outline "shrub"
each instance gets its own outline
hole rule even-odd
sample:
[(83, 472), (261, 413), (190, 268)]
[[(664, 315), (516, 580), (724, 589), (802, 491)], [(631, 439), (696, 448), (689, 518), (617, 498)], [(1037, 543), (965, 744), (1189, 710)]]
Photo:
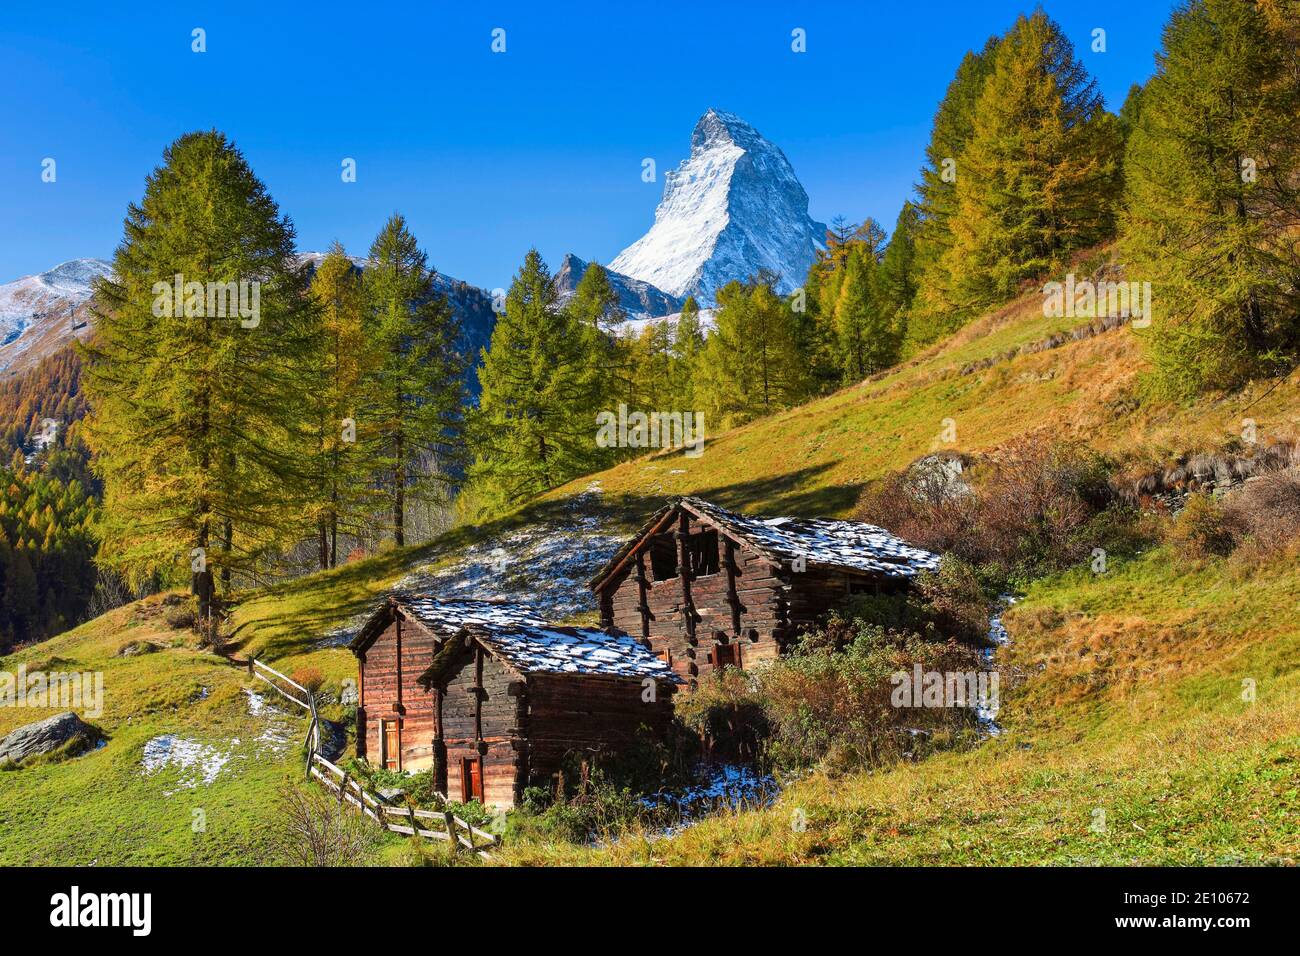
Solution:
[[(663, 808), (653, 807), (642, 800), (632, 788), (614, 784), (600, 768), (590, 768), (584, 783), (571, 789), (567, 786), (563, 799), (557, 799), (547, 788), (531, 787), (526, 791), (523, 807), (511, 815), (507, 825), (506, 840), (527, 836), (583, 843), (598, 839), (610, 839), (639, 826), (662, 826), (669, 821), (669, 812)], [(578, 779), (566, 773), (565, 780)]]
[(315, 787), (301, 787), (287, 783), (280, 793), (280, 816), (270, 831), (273, 850), (282, 863), (299, 866), (356, 866), (362, 864), (378, 842), (378, 831), (369, 819), (341, 807), (338, 801)]
[(1228, 555), (1234, 548), (1241, 530), (1234, 518), (1228, 514), (1219, 502), (1210, 496), (1202, 493), (1197, 493), (1188, 497), (1186, 504), (1171, 528), (1169, 536), (1170, 542), (1186, 554), (1198, 558)]
[(937, 747), (951, 742), (975, 723), (973, 711), (966, 708), (918, 708), (894, 706), (895, 675), (920, 665), (923, 672), (978, 672), (983, 664), (976, 650), (953, 641), (931, 642), (916, 635), (858, 622), (848, 626), (842, 619), (831, 626), (855, 628), (853, 639), (837, 651), (827, 646), (823, 635), (815, 635), (788, 656), (759, 671), (757, 692), (770, 733), (767, 756), (779, 767), (804, 767), (820, 763), (830, 769), (877, 765), (905, 753), (916, 754), (918, 746)]
[(915, 545), (964, 560), (987, 585), (1002, 590), (1023, 580), (1079, 563), (1097, 546), (1122, 551), (1137, 549), (1145, 537), (1134, 510), (1124, 505), (1109, 485), (1114, 463), (1076, 443), (1045, 445), (1022, 442), (975, 466), (960, 478), (937, 467), (915, 468), (883, 478), (865, 491), (855, 515), (859, 520), (882, 525)]
[(737, 668), (725, 668), (718, 674), (706, 675), (694, 693), (675, 701), (675, 715), (680, 724), (700, 740), (704, 757), (711, 759), (736, 760), (751, 762), (760, 759), (763, 741), (769, 736), (769, 727), (755, 671), (744, 671)]
[(290, 676), (294, 682), (306, 688), (310, 693), (315, 694), (324, 685), (324, 678), (320, 670), (314, 667), (301, 667), (293, 672)]
[(1249, 481), (1242, 490), (1226, 498), (1222, 504), (1225, 519), (1241, 543), (1249, 541), (1253, 555), (1262, 559), (1293, 546), (1300, 535), (1300, 469), (1293, 467)]

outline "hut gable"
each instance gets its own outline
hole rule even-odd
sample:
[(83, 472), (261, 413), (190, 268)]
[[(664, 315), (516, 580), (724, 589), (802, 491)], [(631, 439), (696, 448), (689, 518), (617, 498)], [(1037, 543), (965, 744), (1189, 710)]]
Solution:
[[(437, 788), (457, 800), (475, 799), (497, 807), (513, 806), (530, 783), (547, 784), (574, 752), (589, 756), (615, 751), (635, 741), (645, 729), (662, 734), (671, 718), (671, 700), (678, 678), (642, 644), (623, 633), (550, 624), (522, 606), (481, 601), (446, 601), (399, 591), (372, 617), (352, 645), (361, 663), (361, 685), (375, 687), (368, 663), (384, 644), (388, 631), (415, 628), (429, 637), (419, 670), (413, 675), (421, 713), (427, 715), (419, 742), (428, 756), (418, 769), (432, 768)], [(387, 705), (370, 699), (369, 709)], [(410, 714), (414, 700), (403, 705)]]
[(762, 518), (738, 514), (698, 498), (688, 497), (665, 504), (607, 563), (589, 584), (597, 596), (604, 625), (639, 635), (663, 661), (687, 682), (727, 666), (745, 666), (778, 655), (798, 631), (809, 627), (847, 595), (861, 591), (888, 591), (904, 588), (919, 572), (938, 568), (939, 556), (912, 546), (880, 527), (849, 521), (790, 518)]
[(396, 770), (419, 770), (431, 765), (432, 712), (427, 695), (418, 683), (418, 678), (431, 661), (439, 638), (392, 601), (384, 603), (370, 618), (349, 646), (359, 661), (357, 724), (357, 753), (378, 766)]

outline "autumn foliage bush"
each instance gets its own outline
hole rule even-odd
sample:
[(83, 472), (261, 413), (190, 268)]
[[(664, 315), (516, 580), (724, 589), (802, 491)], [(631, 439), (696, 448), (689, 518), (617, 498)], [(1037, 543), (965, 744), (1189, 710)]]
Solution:
[(834, 614), (823, 628), (808, 634), (787, 655), (747, 671), (730, 668), (702, 680), (696, 692), (677, 703), (677, 718), (703, 738), (706, 752), (716, 758), (743, 760), (788, 770), (817, 766), (833, 771), (876, 766), (906, 754), (916, 756), (925, 751), (952, 745), (975, 726), (974, 711), (964, 707), (899, 707), (893, 701), (897, 683), (892, 677), (920, 666), (923, 672), (974, 673), (984, 666), (976, 649), (954, 640), (940, 641)]
[(1023, 441), (957, 476), (934, 467), (918, 467), (886, 477), (867, 489), (860, 501), (855, 518), (885, 527), (917, 546), (961, 558), (987, 578), (1026, 579), (1076, 564), (1098, 549), (1125, 551), (1140, 543), (1137, 512), (1120, 500), (1110, 484), (1113, 463), (1078, 443), (1037, 444)]

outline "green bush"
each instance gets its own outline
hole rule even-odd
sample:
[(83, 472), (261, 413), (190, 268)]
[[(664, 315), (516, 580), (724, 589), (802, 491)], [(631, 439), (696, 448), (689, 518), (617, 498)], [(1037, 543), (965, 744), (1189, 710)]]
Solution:
[(649, 806), (633, 788), (613, 783), (600, 768), (590, 768), (586, 780), (570, 789), (567, 785), (562, 799), (557, 799), (553, 791), (543, 787), (529, 787), (525, 792), (521, 807), (508, 816), (505, 835), (506, 840), (525, 838), (583, 843), (612, 839), (636, 827), (661, 827), (672, 821), (672, 813), (666, 808)]
[(923, 672), (977, 672), (984, 666), (977, 651), (956, 641), (936, 642), (908, 632), (896, 631), (865, 623), (840, 621), (831, 626), (853, 629), (853, 638), (836, 650), (828, 646), (824, 634), (814, 635), (792, 653), (759, 671), (755, 692), (770, 730), (766, 754), (775, 767), (791, 769), (819, 765), (831, 770), (876, 766), (906, 753), (914, 755), (967, 740), (976, 723), (972, 708), (915, 708), (894, 706), (895, 675), (920, 665)]

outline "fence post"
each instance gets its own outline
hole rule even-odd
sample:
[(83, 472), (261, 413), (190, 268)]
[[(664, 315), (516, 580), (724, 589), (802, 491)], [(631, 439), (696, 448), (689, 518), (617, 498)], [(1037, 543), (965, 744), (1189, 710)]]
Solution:
[(448, 833), (452, 854), (459, 853), (460, 847), (455, 815), (448, 809), (444, 809), (444, 822)]
[(249, 676), (251, 679), (254, 675), (255, 661), (256, 659), (254, 654), (250, 652), (249, 658), (247, 663)]

